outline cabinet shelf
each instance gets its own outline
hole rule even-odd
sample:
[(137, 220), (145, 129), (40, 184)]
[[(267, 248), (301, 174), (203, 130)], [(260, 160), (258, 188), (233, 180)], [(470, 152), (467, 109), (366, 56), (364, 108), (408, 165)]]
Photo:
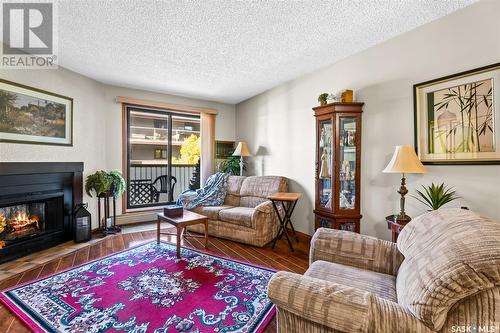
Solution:
[(351, 153), (355, 153), (356, 151), (356, 146), (341, 146), (341, 148), (344, 152)]

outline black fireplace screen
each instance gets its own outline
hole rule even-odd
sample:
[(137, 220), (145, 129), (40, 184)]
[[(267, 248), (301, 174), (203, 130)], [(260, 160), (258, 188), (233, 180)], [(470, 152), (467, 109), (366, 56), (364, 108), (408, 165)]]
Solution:
[(16, 204), (12, 204), (8, 206), (0, 207), (0, 241), (4, 242), (4, 246), (10, 243), (30, 237), (62, 228), (62, 207), (63, 203), (62, 196), (41, 201)]

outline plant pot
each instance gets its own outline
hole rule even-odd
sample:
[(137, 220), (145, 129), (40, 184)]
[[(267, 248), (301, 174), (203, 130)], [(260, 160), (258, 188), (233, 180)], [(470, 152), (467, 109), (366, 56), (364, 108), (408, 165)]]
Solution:
[(111, 191), (104, 192), (99, 194), (98, 197), (101, 198), (107, 198), (116, 197), (116, 193), (115, 192), (110, 190)]
[(324, 101), (320, 101), (320, 106), (322, 106), (327, 105), (327, 101), (326, 100)]

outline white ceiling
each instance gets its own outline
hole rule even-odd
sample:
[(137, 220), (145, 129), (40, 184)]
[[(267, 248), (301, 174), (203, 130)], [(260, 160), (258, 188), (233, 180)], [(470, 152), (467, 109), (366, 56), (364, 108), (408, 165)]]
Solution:
[(471, 4), (476, 0), (444, 0), (284, 1), (200, 1), (59, 0), (59, 65), (105, 83), (230, 103), (237, 103), (282, 83), (335, 62), (343, 58)]

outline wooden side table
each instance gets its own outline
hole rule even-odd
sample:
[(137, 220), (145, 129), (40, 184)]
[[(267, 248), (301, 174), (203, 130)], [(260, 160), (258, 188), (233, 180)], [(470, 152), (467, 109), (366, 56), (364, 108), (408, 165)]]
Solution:
[[(302, 193), (288, 192), (277, 192), (267, 197), (267, 199), (271, 200), (276, 214), (277, 214), (280, 224), (280, 228), (276, 237), (273, 242), (272, 248), (274, 249), (277, 241), (282, 238), (284, 233), (291, 251), (294, 252), (288, 233), (287, 226), (290, 225), (295, 240), (298, 241), (296, 235), (295, 230), (291, 221), (291, 216), (299, 198), (301, 197)], [(279, 214), (278, 204), (282, 203), (281, 204), (284, 211), (283, 215)]]
[[(180, 258), (180, 245), (181, 237), (183, 236), (185, 228), (190, 225), (198, 224), (203, 223), (205, 226), (205, 243), (204, 245), (206, 249), (208, 245), (208, 219), (206, 216), (189, 211), (184, 210), (183, 216), (175, 217), (168, 217), (161, 213), (157, 214), (157, 243), (160, 244), (160, 235), (176, 235), (176, 250), (177, 258)], [(160, 232), (160, 226), (161, 222), (165, 222), (175, 226), (177, 230), (176, 234), (168, 233), (164, 232)], [(192, 235), (188, 236), (195, 237), (202, 237), (204, 236)]]
[(388, 227), (388, 229), (391, 230), (392, 236), (392, 242), (396, 242), (398, 237), (400, 233), (407, 223), (398, 223), (397, 220), (398, 215), (390, 215), (385, 217)]

